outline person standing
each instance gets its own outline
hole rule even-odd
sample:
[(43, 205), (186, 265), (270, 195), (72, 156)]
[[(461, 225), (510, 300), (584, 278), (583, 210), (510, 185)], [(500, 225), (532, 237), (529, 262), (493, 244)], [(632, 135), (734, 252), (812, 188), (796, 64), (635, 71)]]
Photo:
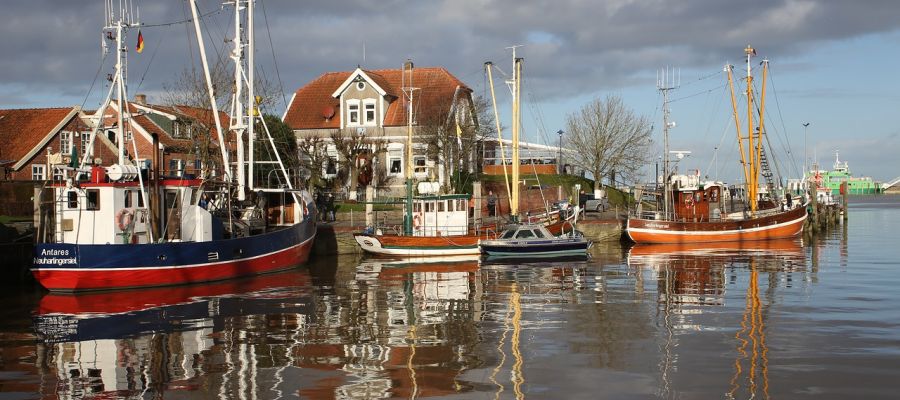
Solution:
[(488, 216), (493, 217), (497, 216), (496, 215), (496, 208), (497, 198), (493, 193), (492, 191), (489, 191), (487, 202)]

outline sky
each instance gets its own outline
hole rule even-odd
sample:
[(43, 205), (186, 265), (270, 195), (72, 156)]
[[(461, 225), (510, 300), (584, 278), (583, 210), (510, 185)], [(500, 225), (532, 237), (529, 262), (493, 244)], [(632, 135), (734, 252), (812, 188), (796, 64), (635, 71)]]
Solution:
[[(783, 176), (798, 176), (806, 160), (830, 169), (836, 149), (855, 175), (889, 181), (900, 176), (900, 126), (895, 119), (900, 111), (900, 80), (894, 72), (900, 60), (900, 2), (892, 0), (763, 0), (748, 2), (713, 0), (559, 0), (311, 1), (263, 0), (257, 1), (257, 72), (283, 88), (285, 101), (300, 87), (325, 72), (364, 69), (398, 68), (409, 58), (418, 66), (444, 66), (481, 96), (487, 94), (483, 63), (492, 60), (498, 68), (495, 81), (502, 120), (509, 121), (509, 94), (499, 83), (512, 68), (510, 46), (518, 44), (517, 55), (524, 58), (523, 123), (527, 140), (555, 145), (568, 116), (595, 99), (619, 95), (630, 109), (653, 122), (656, 153), (662, 154), (662, 98), (656, 84), (659, 69), (676, 69), (680, 85), (669, 92), (671, 117), (677, 124), (670, 132), (670, 149), (692, 151), (678, 163), (679, 170), (698, 169), (705, 175), (734, 183), (741, 172), (723, 65), (734, 63), (737, 77), (744, 76), (743, 48), (749, 44), (759, 52), (752, 65), (756, 74), (760, 60), (769, 59), (766, 127)], [(101, 56), (104, 1), (37, 0), (5, 3), (0, 28), (0, 109), (82, 105), (95, 109), (107, 92), (106, 74), (112, 72), (112, 63)], [(188, 2), (181, 0), (136, 0), (146, 46), (142, 54), (129, 53), (129, 93), (147, 93), (151, 102), (160, 101), (179, 73), (200, 66), (192, 24), (177, 23), (191, 17)], [(233, 14), (218, 1), (199, 0), (208, 51), (213, 62), (226, 56)], [(138, 32), (130, 30), (125, 41), (132, 47)], [(655, 165), (647, 166), (646, 177), (653, 179)], [(274, 112), (281, 113), (286, 105), (281, 101)]]

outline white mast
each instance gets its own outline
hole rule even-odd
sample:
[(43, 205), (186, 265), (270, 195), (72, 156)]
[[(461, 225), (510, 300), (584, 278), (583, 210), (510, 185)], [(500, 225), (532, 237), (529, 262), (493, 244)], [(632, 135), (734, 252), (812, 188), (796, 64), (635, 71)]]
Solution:
[(664, 170), (662, 187), (664, 196), (664, 218), (669, 219), (669, 207), (672, 200), (668, 186), (669, 168), (669, 155), (668, 132), (669, 128), (675, 126), (674, 122), (669, 122), (668, 93), (671, 90), (676, 89), (679, 85), (675, 78), (675, 70), (670, 71), (668, 67), (658, 73), (657, 82), (657, 89), (663, 93), (663, 114), (664, 124), (663, 128), (664, 160)]
[(245, 200), (244, 186), (245, 187), (244, 145), (243, 140), (246, 125), (244, 124), (243, 93), (243, 45), (241, 17), (240, 12), (242, 8), (239, 0), (235, 0), (235, 14), (234, 18), (235, 24), (235, 34), (233, 42), (234, 48), (231, 57), (234, 63), (234, 80), (235, 90), (232, 98), (231, 117), (231, 124), (230, 129), (236, 133), (236, 149), (237, 151), (236, 158), (237, 192), (238, 200)]
[(247, 76), (249, 113), (248, 134), (248, 156), (249, 160), (248, 165), (247, 180), (247, 184), (250, 190), (255, 190), (254, 179), (254, 161), (255, 157), (254, 150), (254, 143), (256, 139), (254, 129), (256, 117), (261, 117), (258, 112), (258, 105), (255, 98), (254, 83), (254, 75), (255, 65), (254, 60), (255, 52), (254, 23), (253, 12), (255, 0), (248, 0), (247, 5), (247, 31), (248, 59)]

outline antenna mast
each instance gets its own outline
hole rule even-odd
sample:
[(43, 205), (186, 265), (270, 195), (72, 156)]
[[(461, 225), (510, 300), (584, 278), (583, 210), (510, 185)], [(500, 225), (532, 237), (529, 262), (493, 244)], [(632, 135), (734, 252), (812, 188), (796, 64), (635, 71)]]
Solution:
[(657, 72), (657, 88), (663, 95), (663, 117), (664, 121), (663, 132), (663, 138), (664, 150), (663, 154), (664, 160), (663, 188), (664, 200), (664, 214), (665, 218), (669, 218), (669, 206), (672, 200), (668, 189), (669, 167), (669, 128), (675, 126), (674, 121), (669, 121), (670, 114), (668, 97), (669, 91), (676, 89), (680, 86), (680, 71), (667, 67)]

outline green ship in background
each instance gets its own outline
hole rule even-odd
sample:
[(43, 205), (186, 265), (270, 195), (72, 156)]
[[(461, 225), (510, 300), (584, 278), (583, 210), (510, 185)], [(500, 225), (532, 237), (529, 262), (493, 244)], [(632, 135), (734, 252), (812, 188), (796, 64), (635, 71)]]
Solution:
[(853, 177), (846, 161), (842, 162), (839, 159), (839, 152), (835, 150), (835, 162), (831, 171), (827, 171), (816, 168), (810, 171), (808, 177), (817, 181), (821, 178), (821, 183), (819, 186), (830, 190), (833, 195), (839, 195), (841, 183), (845, 181), (848, 183), (848, 195), (861, 195), (878, 194), (883, 192), (882, 184), (873, 180), (871, 177)]

